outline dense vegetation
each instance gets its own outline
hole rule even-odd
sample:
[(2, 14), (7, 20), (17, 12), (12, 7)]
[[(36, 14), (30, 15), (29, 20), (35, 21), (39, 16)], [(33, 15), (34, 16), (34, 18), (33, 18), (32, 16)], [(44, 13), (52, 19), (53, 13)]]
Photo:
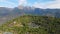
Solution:
[(15, 34), (60, 34), (60, 18), (51, 17), (43, 16), (35, 16), (27, 15), (23, 15), (25, 16), (21, 16), (15, 19), (9, 21), (1, 26), (0, 27), (0, 31), (3, 32), (13, 32)]

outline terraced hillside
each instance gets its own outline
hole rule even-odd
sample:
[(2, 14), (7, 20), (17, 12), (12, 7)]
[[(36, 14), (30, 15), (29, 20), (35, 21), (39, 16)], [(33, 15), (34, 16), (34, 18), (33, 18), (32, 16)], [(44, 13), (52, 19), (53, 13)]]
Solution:
[(43, 16), (37, 16), (27, 15), (23, 15), (25, 16), (21, 16), (12, 20), (9, 21), (1, 26), (0, 27), (0, 34), (8, 33), (9, 34), (60, 34), (60, 18), (51, 17)]

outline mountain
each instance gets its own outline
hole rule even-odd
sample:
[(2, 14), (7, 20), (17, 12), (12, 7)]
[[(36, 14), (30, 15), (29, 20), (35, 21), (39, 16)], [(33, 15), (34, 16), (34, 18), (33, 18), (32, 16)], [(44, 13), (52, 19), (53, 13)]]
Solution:
[[(23, 12), (25, 14), (37, 15), (42, 16), (50, 16), (60, 18), (59, 14), (60, 16), (60, 9), (51, 9), (47, 8), (49, 9), (44, 9), (31, 7), (25, 7), (21, 6), (23, 7), (19, 6), (18, 9), (21, 10), (23, 10), (20, 12)], [(20, 9), (20, 8), (21, 8), (22, 9)]]
[(9, 20), (13, 19), (19, 16), (20, 16), (19, 12), (17, 12), (18, 10), (14, 8), (12, 8), (0, 7), (0, 25), (4, 23)]
[(1, 24), (7, 21), (15, 18), (25, 14), (29, 15), (33, 15), (44, 16), (48, 16), (60, 18), (60, 9), (44, 9), (31, 7), (27, 7), (19, 6), (20, 7), (10, 8), (4, 7), (0, 7), (0, 22)]

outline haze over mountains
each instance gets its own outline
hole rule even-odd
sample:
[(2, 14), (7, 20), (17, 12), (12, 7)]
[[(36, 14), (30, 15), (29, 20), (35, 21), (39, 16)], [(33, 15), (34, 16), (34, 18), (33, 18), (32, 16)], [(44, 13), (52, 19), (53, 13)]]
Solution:
[(0, 25), (7, 21), (17, 17), (22, 15), (26, 14), (29, 15), (27, 14), (31, 15), (35, 15), (46, 16), (50, 16), (60, 18), (60, 9), (44, 9), (31, 7), (27, 7), (19, 6), (20, 7), (10, 8), (4, 7), (0, 7), (0, 22), (1, 24)]

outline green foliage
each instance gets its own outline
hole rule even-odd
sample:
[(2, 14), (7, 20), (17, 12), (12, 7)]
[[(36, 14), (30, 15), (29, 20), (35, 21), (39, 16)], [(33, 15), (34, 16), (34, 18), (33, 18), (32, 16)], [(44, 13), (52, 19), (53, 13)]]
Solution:
[[(51, 17), (43, 16), (37, 16), (27, 15), (23, 15), (25, 16), (21, 16), (17, 18), (7, 22), (7, 23), (2, 25), (1, 27), (0, 25), (0, 30), (3, 31), (15, 32), (13, 33), (16, 34), (14, 33), (20, 34), (60, 34), (60, 18)], [(15, 22), (17, 23), (14, 23)], [(32, 26), (32, 24), (33, 24), (33, 25)]]

